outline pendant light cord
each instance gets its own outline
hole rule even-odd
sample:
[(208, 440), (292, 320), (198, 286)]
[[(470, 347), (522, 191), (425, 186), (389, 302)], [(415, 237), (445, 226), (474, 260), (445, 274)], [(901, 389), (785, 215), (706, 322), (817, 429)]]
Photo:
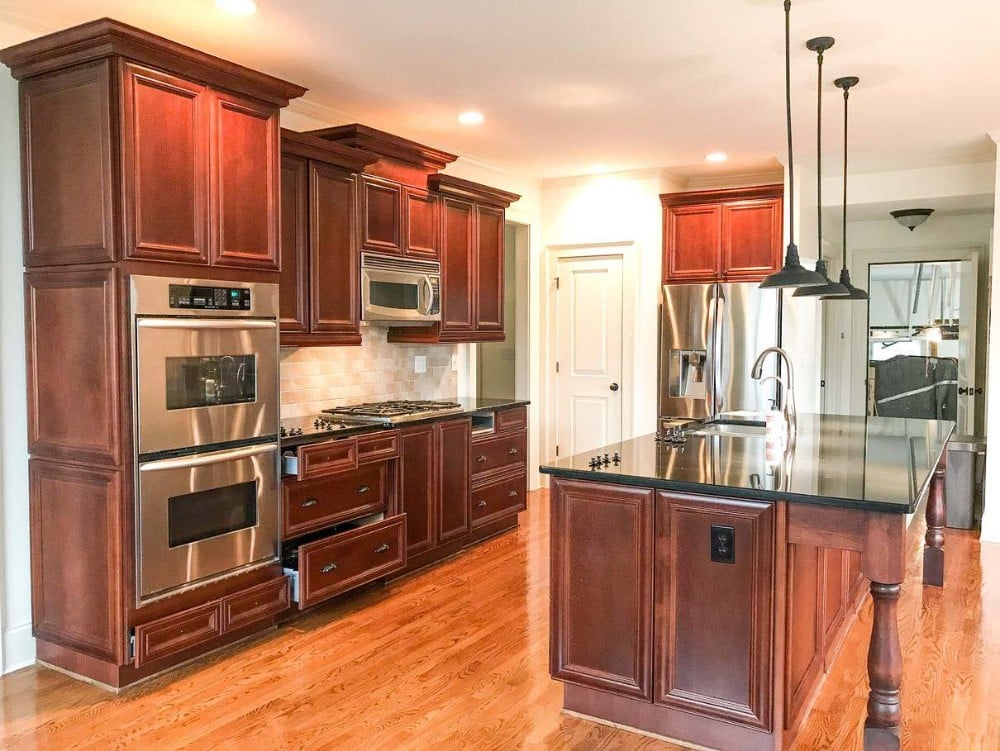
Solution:
[(847, 220), (847, 195), (848, 173), (848, 108), (849, 86), (845, 86), (843, 91), (844, 101), (844, 143), (843, 166), (843, 204), (842, 227), (843, 263), (843, 268), (847, 269), (847, 240), (846, 236)]
[(822, 140), (821, 136), (822, 120), (822, 71), (824, 54), (821, 48), (817, 56), (817, 79), (818, 83), (817, 88), (817, 196), (817, 264), (823, 261), (823, 251), (822, 242), (823, 238), (822, 225), (823, 218), (822, 197)]
[(789, 199), (789, 244), (794, 246), (794, 228), (795, 206), (794, 179), (793, 139), (792, 126), (792, 114), (790, 80), (790, 16), (791, 0), (784, 0), (785, 22), (785, 79), (786, 111), (788, 166), (789, 185), (788, 189)]

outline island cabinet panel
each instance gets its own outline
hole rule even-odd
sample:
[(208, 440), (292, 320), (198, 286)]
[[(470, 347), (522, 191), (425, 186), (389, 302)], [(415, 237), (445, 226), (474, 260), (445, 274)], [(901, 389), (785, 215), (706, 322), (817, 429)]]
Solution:
[(110, 109), (112, 77), (109, 60), (97, 62), (25, 81), (21, 84), (22, 176), (24, 215), (24, 262), (27, 266), (108, 262), (116, 260), (115, 199), (117, 189), (114, 175)]
[[(552, 492), (551, 621), (550, 671), (554, 679), (648, 701), (652, 696), (653, 506), (653, 490), (555, 479)], [(615, 614), (611, 619), (601, 614)]]
[(772, 723), (771, 703), (772, 687), (772, 615), (774, 552), (774, 515), (773, 504), (676, 496), (660, 492), (656, 498), (654, 586), (655, 651), (655, 703), (768, 730)]
[(785, 671), (784, 682), (784, 710), (785, 728), (790, 729), (798, 725), (812, 690), (822, 672), (823, 660), (823, 630), (821, 600), (821, 585), (824, 572), (822, 549), (807, 545), (789, 544), (787, 548), (786, 611)]
[(821, 619), (823, 630), (823, 642), (828, 652), (847, 613), (849, 591), (848, 578), (848, 551), (824, 547), (822, 551), (822, 574)]
[(163, 72), (125, 62), (122, 69), (122, 129), (125, 224), (125, 238), (128, 257), (201, 264), (208, 263), (208, 215), (209, 121), (207, 116), (209, 93), (207, 87)]

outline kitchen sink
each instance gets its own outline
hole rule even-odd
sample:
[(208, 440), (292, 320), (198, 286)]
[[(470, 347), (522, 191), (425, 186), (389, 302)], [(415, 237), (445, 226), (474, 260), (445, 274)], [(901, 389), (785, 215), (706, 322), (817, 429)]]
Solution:
[(763, 420), (752, 419), (742, 416), (732, 418), (724, 417), (702, 423), (689, 429), (688, 432), (693, 435), (716, 435), (734, 437), (756, 437), (765, 435), (765, 424)]

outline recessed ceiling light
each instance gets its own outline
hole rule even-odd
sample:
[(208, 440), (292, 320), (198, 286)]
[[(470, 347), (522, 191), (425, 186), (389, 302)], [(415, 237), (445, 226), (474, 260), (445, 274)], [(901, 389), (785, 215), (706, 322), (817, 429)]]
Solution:
[(478, 125), (484, 122), (484, 115), (480, 112), (471, 110), (460, 113), (458, 117), (458, 123), (465, 125)]
[(253, 0), (215, 0), (216, 7), (220, 10), (231, 15), (246, 16), (254, 14), (257, 10), (257, 3)]
[(727, 161), (728, 157), (726, 153), (721, 151), (714, 151), (709, 153), (705, 157), (705, 161), (712, 163), (719, 163)]

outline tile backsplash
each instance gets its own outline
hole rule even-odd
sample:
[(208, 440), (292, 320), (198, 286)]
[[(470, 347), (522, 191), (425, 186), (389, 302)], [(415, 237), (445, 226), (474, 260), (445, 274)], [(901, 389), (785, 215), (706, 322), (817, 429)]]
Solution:
[[(457, 373), (451, 370), (451, 358), (457, 351), (457, 345), (414, 345), (392, 344), (386, 341), (387, 329), (379, 327), (362, 327), (363, 344), (359, 347), (284, 347), (280, 352), (281, 417), (311, 416), (329, 407), (362, 402), (395, 399), (439, 399), (454, 398), (457, 394)], [(418, 354), (426, 357), (426, 373), (414, 373), (414, 358)]]

